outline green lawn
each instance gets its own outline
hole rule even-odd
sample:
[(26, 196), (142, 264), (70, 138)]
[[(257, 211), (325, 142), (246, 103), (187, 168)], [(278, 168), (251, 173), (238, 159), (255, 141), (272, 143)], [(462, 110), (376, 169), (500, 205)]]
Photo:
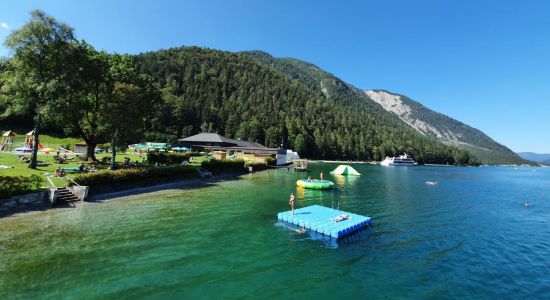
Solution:
[[(19, 159), (17, 154), (2, 152), (0, 154), (0, 165), (4, 165), (12, 168), (5, 169), (0, 167), (0, 176), (28, 176), (35, 174), (41, 177), (44, 187), (49, 186), (49, 184), (45, 176), (46, 173), (53, 174), (58, 167), (66, 168), (73, 167), (78, 167), (80, 163), (75, 154), (68, 154), (68, 158), (73, 158), (72, 160), (68, 160), (67, 163), (59, 164), (53, 158), (54, 154), (47, 155), (43, 153), (39, 152), (38, 156), (38, 160), (43, 162), (38, 165), (37, 169), (32, 169), (28, 168), (28, 163), (23, 162)], [(139, 155), (132, 152), (128, 152), (126, 153), (117, 153), (116, 163), (121, 164), (126, 157), (129, 157), (134, 164), (137, 160), (139, 166), (147, 168), (152, 166), (142, 161), (146, 155)], [(208, 157), (204, 157), (192, 157), (190, 163), (194, 166), (199, 167), (202, 161), (208, 159)], [(66, 180), (63, 178), (52, 178), (51, 178), (56, 186), (62, 186), (66, 184)], [(111, 157), (111, 153), (102, 153), (95, 156), (100, 160), (104, 157)], [(96, 164), (94, 165), (99, 169), (107, 169), (111, 164)], [(68, 171), (67, 174), (69, 176), (78, 174), (80, 172)], [(91, 163), (89, 162), (84, 162), (88, 167)], [(25, 155), (30, 157), (30, 153)]]
[[(18, 155), (10, 153), (0, 153), (0, 165), (5, 165), (13, 168), (8, 169), (0, 168), (0, 176), (14, 175), (23, 176), (29, 176), (33, 174), (40, 175), (45, 186), (49, 185), (44, 175), (47, 173), (53, 174), (58, 167), (66, 168), (71, 167), (78, 167), (80, 163), (74, 154), (69, 154), (68, 158), (74, 157), (74, 160), (68, 160), (68, 162), (63, 164), (58, 164), (53, 158), (54, 154), (46, 155), (39, 152), (38, 156), (38, 160), (43, 162), (38, 165), (37, 169), (32, 169), (28, 168), (28, 163), (19, 160)], [(122, 163), (125, 157), (129, 157), (133, 162), (136, 161), (141, 162), (142, 159), (139, 155), (131, 153), (122, 153), (117, 156), (117, 162)], [(52, 179), (56, 185), (65, 185), (65, 179), (61, 178), (52, 178)], [(105, 169), (110, 166), (107, 164), (96, 164), (96, 167), (100, 169)], [(105, 156), (109, 156), (112, 154), (108, 153), (109, 154), (98, 154), (96, 157), (100, 159)], [(70, 171), (66, 174), (70, 176), (79, 173)], [(84, 163), (89, 166), (89, 161)], [(30, 157), (30, 153), (25, 155)]]
[[(0, 152), (0, 165), (4, 165), (12, 168), (5, 169), (0, 167), (0, 176), (28, 176), (35, 174), (40, 176), (45, 187), (50, 186), (44, 174), (49, 173), (53, 174), (58, 167), (67, 168), (79, 166), (80, 162), (74, 154), (68, 154), (68, 158), (74, 158), (61, 165), (52, 158), (56, 153), (45, 154), (39, 151), (38, 160), (43, 162), (38, 165), (36, 170), (28, 168), (28, 163), (23, 162), (19, 159), (17, 154), (5, 152)], [(46, 134), (40, 135), (40, 142), (44, 147), (48, 147), (56, 149), (58, 146), (73, 145), (80, 141), (80, 138), (59, 136)], [(33, 129), (13, 126), (9, 128), (1, 127), (0, 132), (2, 133), (8, 130), (13, 130), (17, 135), (14, 140), (13, 148), (22, 147), (25, 139), (25, 134)], [(142, 163), (143, 159), (147, 155), (139, 155), (132, 152), (123, 153), (118, 151), (116, 161), (121, 164), (126, 157), (129, 157), (133, 163), (137, 161), (141, 167), (150, 167), (147, 163)], [(207, 156), (191, 157), (190, 164), (199, 167), (202, 161), (209, 159)], [(51, 178), (54, 183), (58, 186), (65, 185), (66, 181), (64, 178)], [(111, 164), (94, 164), (98, 169), (107, 169)], [(100, 160), (106, 156), (111, 158), (111, 153), (102, 153), (95, 156)], [(75, 175), (79, 172), (74, 172), (68, 171), (67, 176)], [(25, 155), (30, 157), (30, 153)], [(89, 166), (89, 162), (84, 163)]]

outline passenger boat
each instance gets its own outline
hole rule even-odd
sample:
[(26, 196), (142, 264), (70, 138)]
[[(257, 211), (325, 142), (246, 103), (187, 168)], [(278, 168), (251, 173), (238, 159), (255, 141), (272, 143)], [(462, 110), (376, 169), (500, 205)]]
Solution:
[(381, 165), (386, 166), (413, 166), (417, 165), (417, 164), (409, 154), (408, 156), (405, 152), (405, 154), (397, 156), (398, 157), (386, 157), (381, 163)]

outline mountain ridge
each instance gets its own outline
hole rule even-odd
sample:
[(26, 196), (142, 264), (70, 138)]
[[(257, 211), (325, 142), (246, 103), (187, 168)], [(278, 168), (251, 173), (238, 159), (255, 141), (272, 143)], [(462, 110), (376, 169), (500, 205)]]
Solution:
[(540, 163), (545, 165), (550, 166), (550, 153), (545, 153), (525, 152), (517, 152), (518, 155), (523, 158), (532, 161)]
[[(286, 59), (280, 66), (267, 66), (273, 57), (263, 52), (238, 53), (194, 47), (179, 47), (143, 53), (135, 56), (138, 62), (140, 71), (152, 77), (159, 85), (164, 101), (159, 110), (152, 112), (152, 125), (147, 137), (148, 140), (169, 141), (201, 132), (217, 132), (230, 138), (239, 138), (261, 143), (271, 147), (277, 147), (282, 143), (309, 158), (356, 160), (381, 160), (386, 156), (391, 156), (407, 152), (414, 156), (419, 163), (466, 164), (474, 165), (478, 163), (471, 153), (421, 135), (364, 95), (361, 90), (314, 66), (294, 59)], [(287, 69), (282, 72), (278, 67)]]
[[(345, 82), (331, 73), (326, 71), (311, 63), (294, 58), (276, 58), (267, 53), (256, 50), (240, 52), (239, 53), (286, 74), (291, 79), (296, 80), (342, 105), (353, 103), (349, 98), (361, 99), (376, 112), (377, 106), (421, 134), (449, 145), (455, 146), (473, 152), (483, 163), (492, 164), (518, 164), (531, 163), (521, 158), (505, 146), (493, 140), (481, 131), (459, 121), (438, 112), (433, 111), (420, 103), (402, 95), (383, 90), (363, 90)], [(390, 107), (397, 104), (395, 100), (384, 107), (383, 101), (375, 96), (380, 93), (385, 93), (395, 98), (399, 98), (398, 102), (406, 103), (405, 107), (399, 106), (405, 110), (394, 112)]]

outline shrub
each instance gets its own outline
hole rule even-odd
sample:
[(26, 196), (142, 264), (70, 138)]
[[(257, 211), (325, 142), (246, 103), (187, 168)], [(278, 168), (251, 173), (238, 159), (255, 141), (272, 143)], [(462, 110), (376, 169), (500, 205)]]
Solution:
[(255, 162), (247, 161), (245, 164), (246, 167), (252, 167), (253, 171), (258, 171), (267, 169), (267, 164), (264, 162)]
[(265, 163), (268, 165), (276, 165), (277, 163), (277, 159), (273, 157), (266, 157), (265, 159)]
[(214, 174), (218, 174), (230, 172), (245, 172), (244, 166), (245, 168), (244, 160), (236, 159), (238, 160), (215, 160), (203, 161), (200, 167), (211, 172)]
[(267, 164), (264, 162), (247, 161), (245, 164), (245, 167), (247, 167), (251, 166), (255, 168), (260, 167), (266, 167)]
[(195, 168), (188, 166), (172, 166), (168, 167), (153, 168), (141, 169), (122, 169), (113, 171), (109, 170), (101, 170), (97, 172), (83, 174), (79, 174), (74, 177), (75, 181), (82, 185), (89, 186), (97, 186), (122, 183), (128, 183), (153, 181), (157, 179), (174, 177), (185, 178), (190, 178), (197, 175), (197, 171)]
[(23, 194), (40, 190), (41, 184), (41, 180), (39, 176), (34, 174), (28, 177), (26, 176), (0, 176), (0, 198), (7, 198), (16, 195)]
[(148, 153), (147, 155), (147, 159), (148, 163), (153, 164), (157, 163), (162, 164), (180, 164), (184, 161), (189, 161), (190, 155), (191, 154), (183, 153), (156, 153), (152, 152), (154, 153)]

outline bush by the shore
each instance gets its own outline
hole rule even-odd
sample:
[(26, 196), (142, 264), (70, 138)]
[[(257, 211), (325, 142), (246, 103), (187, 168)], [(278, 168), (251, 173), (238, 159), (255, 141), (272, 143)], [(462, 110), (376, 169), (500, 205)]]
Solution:
[(112, 171), (110, 170), (103, 170), (96, 172), (76, 175), (73, 179), (81, 185), (88, 186), (98, 186), (122, 183), (135, 183), (152, 181), (163, 178), (191, 178), (197, 176), (197, 170), (190, 166), (172, 166), (168, 167), (153, 168), (141, 169), (124, 169)]
[(151, 153), (147, 153), (147, 159), (148, 163), (153, 164), (157, 163), (160, 164), (180, 164), (184, 161), (189, 161), (189, 159), (191, 155), (190, 153), (166, 153), (160, 152), (158, 153), (155, 152)]
[(248, 161), (245, 163), (245, 167), (252, 167), (253, 172), (254, 171), (257, 171), (266, 170), (268, 165), (264, 162), (254, 162)]
[(205, 161), (201, 163), (201, 168), (211, 172), (215, 175), (223, 173), (238, 172), (245, 172), (245, 160), (235, 159), (237, 160), (213, 160)]
[(265, 164), (272, 166), (276, 165), (277, 163), (277, 159), (273, 157), (266, 157), (265, 160)]
[(28, 176), (0, 176), (0, 199), (7, 198), (12, 196), (17, 195), (38, 191), (41, 186), (41, 179), (38, 175), (34, 175)]

